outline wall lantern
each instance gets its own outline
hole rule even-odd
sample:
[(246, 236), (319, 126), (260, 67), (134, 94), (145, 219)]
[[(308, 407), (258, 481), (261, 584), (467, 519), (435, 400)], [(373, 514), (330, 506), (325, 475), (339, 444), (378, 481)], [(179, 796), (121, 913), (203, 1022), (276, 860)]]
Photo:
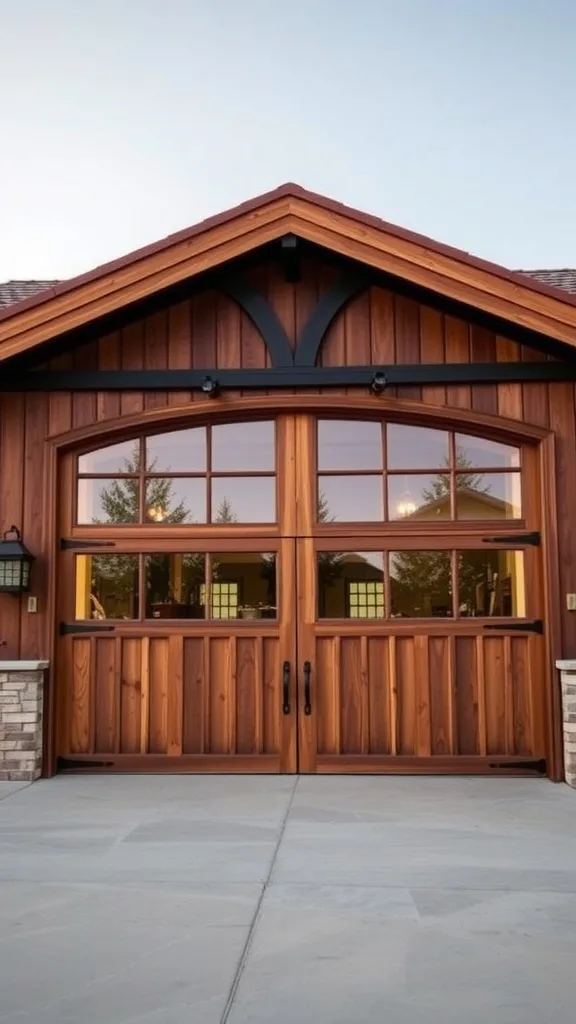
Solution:
[(7, 593), (18, 595), (28, 592), (30, 579), (30, 569), (34, 557), (22, 543), (20, 530), (13, 524), (3, 535), (0, 545), (0, 593)]

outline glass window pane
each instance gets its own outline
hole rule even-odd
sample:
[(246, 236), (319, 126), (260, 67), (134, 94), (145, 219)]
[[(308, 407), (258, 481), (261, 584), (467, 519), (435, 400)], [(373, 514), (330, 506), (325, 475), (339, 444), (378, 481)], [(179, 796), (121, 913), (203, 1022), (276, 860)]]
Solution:
[(145, 556), (146, 618), (161, 619), (200, 619), (205, 617), (205, 603), (204, 599), (205, 581), (205, 555), (201, 553), (176, 553), (172, 554), (154, 554)]
[(146, 439), (146, 467), (149, 472), (206, 472), (206, 430), (203, 426), (151, 436)]
[(451, 568), (451, 554), (447, 551), (414, 551), (390, 552), (391, 613), (393, 618), (416, 617), (440, 617), (444, 618), (453, 616)]
[(324, 618), (373, 618), (385, 618), (383, 555), (379, 552), (364, 552), (340, 551), (338, 552), (319, 552), (317, 556), (318, 604), (318, 618)]
[(139, 469), (140, 455), (140, 439), (134, 439), (117, 444), (108, 446), (80, 456), (78, 460), (78, 473), (101, 474), (137, 473)]
[(457, 517), (461, 519), (506, 519), (521, 518), (522, 513), (521, 492), (521, 474), (519, 472), (493, 474), (477, 473), (456, 474), (456, 495)]
[(210, 617), (220, 619), (254, 619), (277, 618), (276, 555), (256, 552), (214, 554), (212, 558)]
[(137, 555), (123, 554), (80, 555), (75, 558), (75, 619), (115, 619), (131, 620), (139, 618), (139, 560)]
[(526, 617), (524, 562), (524, 555), (523, 551), (481, 550), (460, 552), (458, 556), (459, 612), (460, 616), (503, 616)]
[(356, 470), (371, 469), (381, 469), (383, 464), (382, 453), (382, 428), (379, 422), (347, 420), (319, 420), (318, 425), (318, 469), (326, 470), (352, 469)]
[(400, 475), (388, 475), (388, 516), (389, 520), (426, 521), (439, 521), (451, 518), (450, 501), (450, 474), (436, 474)]
[(387, 465), (389, 469), (420, 469), (449, 468), (449, 436), (448, 432), (420, 427), (407, 426), (398, 424), (388, 424), (386, 429), (387, 437)]
[(381, 475), (359, 476), (319, 476), (318, 481), (318, 495), (317, 522), (328, 523), (338, 521), (350, 522), (361, 521), (381, 521), (383, 517), (383, 480)]
[(212, 428), (212, 469), (217, 472), (228, 471), (273, 471), (275, 467), (275, 423), (271, 421), (252, 421), (254, 422), (234, 423), (217, 425)]
[(204, 478), (153, 477), (146, 480), (146, 521), (160, 524), (189, 524), (206, 522), (206, 482)]
[(212, 479), (212, 522), (221, 524), (232, 523), (271, 523), (276, 521), (276, 477), (217, 477)]
[(455, 439), (456, 449), (456, 466), (463, 468), (471, 467), (514, 468), (520, 466), (520, 449), (515, 447), (484, 439), (461, 434), (457, 434)]
[(84, 478), (78, 480), (77, 499), (77, 523), (82, 524), (119, 524), (135, 523), (139, 521), (139, 482), (137, 478), (97, 479)]

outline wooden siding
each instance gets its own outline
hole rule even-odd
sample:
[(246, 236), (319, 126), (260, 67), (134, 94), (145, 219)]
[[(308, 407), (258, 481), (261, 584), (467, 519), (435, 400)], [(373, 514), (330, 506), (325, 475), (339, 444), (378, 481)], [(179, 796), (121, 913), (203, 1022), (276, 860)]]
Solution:
[[(0, 517), (2, 530), (14, 523), (22, 526), (26, 543), (38, 559), (33, 568), (33, 591), (39, 598), (39, 614), (28, 614), (25, 601), (0, 596), (0, 639), (7, 640), (2, 656), (32, 658), (46, 655), (50, 625), (47, 616), (50, 578), (54, 554), (48, 507), (52, 499), (50, 474), (45, 459), (44, 439), (93, 423), (105, 423), (152, 408), (167, 408), (196, 400), (194, 395), (186, 393), (6, 394), (0, 397)], [(49, 363), (53, 367), (141, 369), (159, 367), (265, 367), (269, 362), (267, 350), (252, 323), (230, 298), (208, 291), (101, 338)], [(366, 363), (376, 364), (497, 360), (508, 361), (542, 359), (541, 355), (514, 342), (428, 308), (376, 286), (351, 301), (329, 329), (320, 357), (323, 365)], [(557, 596), (563, 657), (576, 657), (576, 615), (566, 612), (565, 592), (576, 590), (576, 531), (573, 525), (573, 509), (576, 492), (576, 423), (575, 390), (573, 383), (530, 384), (398, 388), (398, 397), (414, 399), (425, 405), (462, 410), (464, 423), (467, 410), (494, 414), (553, 431), (556, 443), (559, 566), (560, 592)], [(293, 342), (318, 298), (334, 279), (334, 269), (305, 261), (301, 282), (287, 283), (273, 264), (251, 271), (254, 283), (261, 287)]]

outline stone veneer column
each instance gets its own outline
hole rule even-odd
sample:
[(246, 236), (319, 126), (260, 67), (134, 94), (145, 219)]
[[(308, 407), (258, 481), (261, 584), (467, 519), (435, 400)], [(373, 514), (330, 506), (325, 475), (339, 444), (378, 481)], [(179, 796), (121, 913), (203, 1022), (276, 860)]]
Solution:
[(49, 662), (0, 661), (0, 780), (10, 780), (33, 781), (40, 776), (42, 768), (44, 674)]
[(576, 660), (557, 661), (556, 666), (561, 672), (563, 724), (565, 779), (568, 784), (576, 789)]

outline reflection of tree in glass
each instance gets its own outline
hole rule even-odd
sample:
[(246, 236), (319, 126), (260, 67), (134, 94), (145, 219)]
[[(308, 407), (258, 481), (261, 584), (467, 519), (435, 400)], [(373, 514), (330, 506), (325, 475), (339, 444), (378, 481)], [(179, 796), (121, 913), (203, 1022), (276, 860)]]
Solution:
[(91, 593), (104, 608), (107, 617), (124, 617), (131, 618), (137, 616), (138, 586), (138, 556), (123, 554), (118, 555), (90, 556), (91, 560)]
[[(105, 516), (104, 521), (112, 524), (132, 523), (140, 521), (139, 494), (139, 480), (137, 476), (114, 480), (100, 491), (99, 498)], [(162, 523), (176, 524), (193, 521), (190, 511), (182, 501), (172, 508), (174, 480), (169, 477), (152, 477), (147, 482), (146, 503), (147, 517)], [(132, 455), (124, 460), (123, 472), (127, 474), (138, 474), (140, 470), (140, 443), (136, 441)], [(155, 461), (148, 470), (154, 472)], [(94, 523), (101, 522), (95, 517)]]
[[(319, 611), (321, 616), (325, 613), (326, 590), (334, 585), (341, 576), (345, 554), (341, 552), (320, 552), (318, 556)], [(335, 521), (335, 517), (331, 514), (325, 494), (320, 491), (317, 502), (317, 523), (330, 523)]]
[[(199, 605), (201, 595), (205, 582), (205, 557), (203, 553), (187, 553), (182, 555), (176, 554), (172, 555), (158, 554), (146, 556), (146, 582), (148, 602), (154, 604), (176, 603), (180, 604)], [(179, 561), (179, 574), (181, 582), (176, 589), (174, 576), (176, 559)]]
[[(473, 472), (460, 472), (455, 475), (456, 490), (471, 490), (481, 494), (488, 494), (491, 486), (484, 484), (484, 474)], [(431, 486), (422, 492), (422, 496), (426, 504), (434, 502), (450, 494), (450, 478), (448, 474), (440, 473), (432, 479)], [(472, 464), (461, 447), (457, 445), (455, 456), (455, 469), (460, 470), (468, 470)], [(446, 470), (449, 470), (449, 459), (445, 459)]]
[[(124, 460), (123, 473), (136, 475), (114, 480), (100, 490), (99, 499), (104, 514), (103, 521), (95, 517), (93, 521), (117, 525), (140, 522), (140, 481), (137, 475), (140, 471), (140, 443), (136, 440), (131, 456)], [(97, 567), (93, 559), (92, 580), (92, 591), (98, 598), (98, 591), (102, 589), (97, 579), (109, 581), (106, 587), (107, 596), (126, 608), (130, 616), (136, 614), (136, 604), (138, 597), (138, 575), (137, 562), (133, 556), (120, 554), (103, 557)], [(156, 477), (148, 479), (145, 499), (148, 520), (170, 524), (177, 524), (192, 521), (192, 517), (184, 502), (174, 505), (173, 489), (174, 483), (170, 477)], [(148, 561), (148, 590), (157, 589), (167, 592), (169, 588), (169, 571), (168, 560), (162, 555), (152, 555)], [(155, 462), (148, 468), (153, 472)]]
[(219, 524), (236, 523), (238, 520), (237, 516), (233, 511), (231, 503), (225, 495), (219, 506), (215, 517), (214, 522)]
[(418, 615), (444, 615), (452, 613), (451, 560), (450, 552), (445, 551), (406, 551), (394, 553), (391, 557), (390, 575), (392, 604), (392, 612), (403, 616)]

